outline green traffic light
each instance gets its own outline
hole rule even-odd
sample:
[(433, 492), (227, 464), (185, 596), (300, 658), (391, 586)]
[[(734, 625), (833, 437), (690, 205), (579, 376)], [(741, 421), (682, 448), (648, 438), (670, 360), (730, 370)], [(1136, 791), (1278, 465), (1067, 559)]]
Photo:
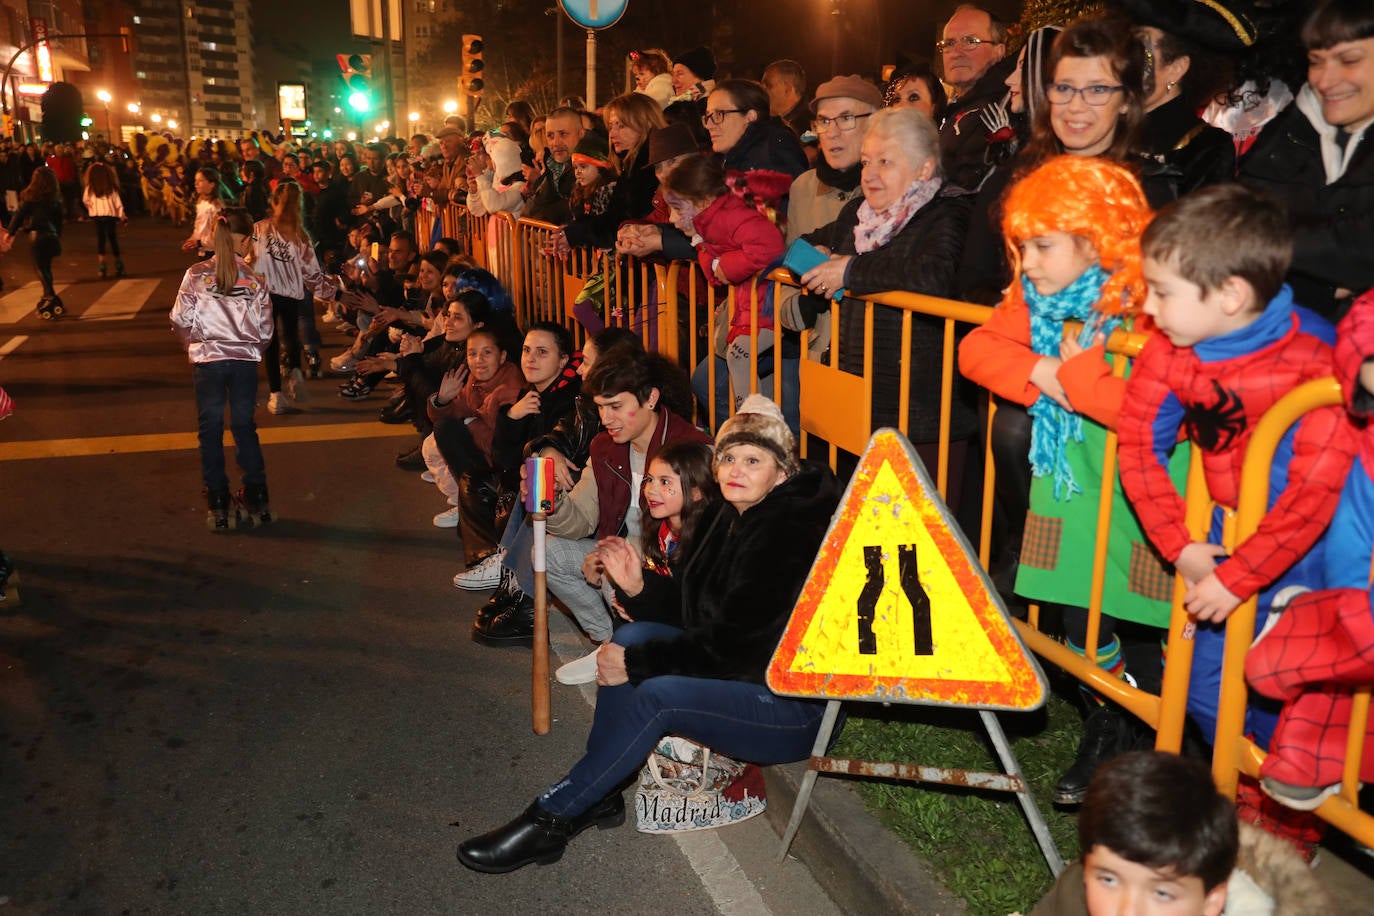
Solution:
[(348, 102), (350, 107), (356, 111), (361, 112), (366, 112), (370, 110), (371, 104), (369, 97), (365, 94), (361, 92), (355, 92), (349, 95)]

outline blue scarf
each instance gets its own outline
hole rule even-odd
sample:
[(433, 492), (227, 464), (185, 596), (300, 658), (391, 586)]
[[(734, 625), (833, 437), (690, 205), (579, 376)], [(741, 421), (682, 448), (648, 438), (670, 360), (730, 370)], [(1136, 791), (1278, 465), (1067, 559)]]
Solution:
[[(1064, 323), (1067, 319), (1085, 321), (1086, 345), (1090, 345), (1093, 335), (1110, 332), (1110, 327), (1088, 320), (1096, 315), (1094, 309), (1109, 274), (1098, 265), (1093, 265), (1067, 287), (1059, 292), (1041, 296), (1026, 276), (1020, 279), (1030, 314), (1032, 351), (1043, 356), (1059, 357)], [(1033, 420), (1030, 457), (1033, 475), (1037, 477), (1054, 476), (1054, 499), (1067, 501), (1073, 494), (1083, 492), (1076, 483), (1065, 452), (1068, 442), (1083, 442), (1082, 419), (1078, 414), (1065, 409), (1043, 393), (1027, 411)]]

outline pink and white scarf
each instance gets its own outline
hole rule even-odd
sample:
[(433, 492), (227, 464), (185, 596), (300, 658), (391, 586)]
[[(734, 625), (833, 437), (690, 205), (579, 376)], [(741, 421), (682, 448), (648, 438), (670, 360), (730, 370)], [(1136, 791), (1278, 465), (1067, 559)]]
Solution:
[(858, 212), (858, 222), (854, 230), (856, 253), (861, 254), (881, 248), (906, 226), (918, 211), (931, 201), (942, 185), (942, 180), (936, 177), (928, 180), (916, 179), (899, 200), (882, 213), (874, 211), (866, 199), (860, 206)]

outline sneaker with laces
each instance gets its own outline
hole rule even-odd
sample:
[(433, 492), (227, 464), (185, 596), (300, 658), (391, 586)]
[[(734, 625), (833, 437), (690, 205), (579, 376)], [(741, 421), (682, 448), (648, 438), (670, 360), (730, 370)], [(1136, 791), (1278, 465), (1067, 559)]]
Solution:
[(601, 647), (597, 646), (592, 652), (581, 658), (563, 665), (557, 669), (555, 676), (558, 682), (567, 685), (577, 685), (596, 682), (597, 673), (597, 659)]
[(350, 374), (356, 369), (356, 359), (351, 349), (330, 359), (330, 367), (333, 372), (344, 374)]
[(280, 392), (271, 392), (268, 399), (267, 408), (270, 413), (277, 415), (287, 414), (290, 411), (286, 400)]
[(459, 507), (455, 506), (446, 511), (436, 514), (433, 519), (434, 526), (441, 528), (456, 528), (459, 524)]
[(305, 384), (305, 376), (303, 370), (299, 368), (290, 369), (286, 383), (286, 389), (290, 400), (299, 403), (308, 400), (308, 391)]
[(453, 580), (455, 587), (465, 590), (483, 590), (495, 587), (500, 584), (502, 562), (506, 553), (504, 547), (497, 550), (456, 575)]
[(339, 387), (339, 396), (348, 400), (362, 400), (368, 398), (372, 391), (372, 387), (365, 382), (361, 376), (356, 376)]

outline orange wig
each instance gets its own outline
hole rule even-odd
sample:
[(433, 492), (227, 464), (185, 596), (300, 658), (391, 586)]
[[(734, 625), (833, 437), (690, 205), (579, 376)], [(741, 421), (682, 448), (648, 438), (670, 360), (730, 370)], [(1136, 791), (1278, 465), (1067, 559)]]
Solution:
[(1145, 289), (1141, 269), (1140, 237), (1154, 216), (1137, 178), (1128, 168), (1105, 158), (1061, 155), (1046, 160), (1014, 184), (1004, 198), (1002, 227), (1014, 278), (1007, 295), (1013, 302), (1024, 300), (1021, 285), (1022, 265), (1019, 246), (1026, 240), (1053, 232), (1064, 232), (1084, 238), (1096, 250), (1101, 267), (1110, 274), (1097, 307), (1106, 314), (1135, 314), (1144, 302)]

